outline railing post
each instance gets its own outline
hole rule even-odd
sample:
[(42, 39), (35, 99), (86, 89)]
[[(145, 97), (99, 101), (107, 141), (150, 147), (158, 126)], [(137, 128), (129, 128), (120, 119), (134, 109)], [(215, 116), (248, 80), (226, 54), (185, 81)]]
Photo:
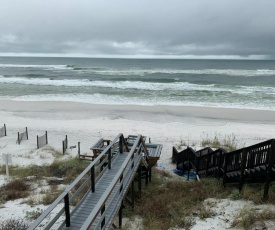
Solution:
[(28, 139), (28, 130), (26, 126), (26, 131), (27, 141)]
[(122, 136), (120, 136), (119, 139), (119, 152), (122, 153), (123, 153), (123, 147), (122, 140)]
[(225, 186), (226, 182), (226, 177), (227, 169), (228, 159), (228, 155), (226, 152), (224, 155), (224, 164), (223, 179), (223, 186)]
[(47, 131), (45, 132), (46, 138), (46, 144), (48, 144), (48, 138)]
[(244, 148), (242, 153), (241, 166), (241, 171), (239, 185), (239, 190), (243, 190), (242, 189), (244, 182), (244, 174), (247, 161), (247, 150), (248, 149)]
[(111, 169), (111, 148), (109, 148), (108, 153), (108, 169)]
[(39, 138), (37, 134), (37, 149), (39, 149)]
[(275, 141), (274, 138), (271, 142), (271, 147), (269, 155), (269, 160), (268, 158), (269, 162), (268, 160), (267, 174), (265, 183), (264, 188), (263, 200), (267, 200), (268, 198), (269, 187), (271, 179), (272, 171), (272, 167), (274, 166), (275, 160)]
[(65, 221), (66, 223), (66, 227), (70, 227), (70, 216), (69, 201), (69, 196), (67, 193), (64, 198), (65, 208), (65, 217), (66, 217)]
[(18, 134), (17, 141), (20, 146), (20, 135), (18, 131)]
[(91, 189), (94, 194), (95, 191), (95, 168), (96, 167), (92, 166), (91, 171)]

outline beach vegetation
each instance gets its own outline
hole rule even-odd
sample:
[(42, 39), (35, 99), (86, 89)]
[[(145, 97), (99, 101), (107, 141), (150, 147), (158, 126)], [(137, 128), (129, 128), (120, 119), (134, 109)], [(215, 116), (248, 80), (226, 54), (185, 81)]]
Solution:
[(27, 220), (28, 219), (30, 221), (32, 221), (38, 218), (44, 211), (43, 209), (39, 208), (35, 209), (37, 210), (27, 211), (25, 216)]
[(141, 198), (137, 200), (135, 208), (135, 214), (141, 216), (143, 220), (144, 229), (158, 229), (181, 228), (189, 229), (194, 224), (195, 218), (207, 218), (213, 216), (214, 214), (208, 207), (204, 207), (202, 203), (205, 199), (212, 197), (221, 198), (226, 198), (230, 194), (230, 190), (226, 188), (223, 188), (218, 180), (209, 178), (205, 179), (202, 179), (200, 183), (193, 181), (189, 181), (187, 182), (175, 177), (167, 179), (168, 178), (160, 173), (153, 173), (153, 179), (149, 186), (148, 186), (143, 189)]
[(201, 146), (205, 147), (218, 148), (222, 148), (229, 152), (233, 151), (237, 149), (237, 144), (236, 135), (232, 134), (222, 136), (221, 134), (217, 134), (217, 133), (213, 136), (215, 137), (210, 137), (208, 134), (204, 135), (204, 136), (201, 141)]
[(14, 180), (4, 185), (0, 188), (0, 193), (2, 201), (15, 200), (15, 199), (24, 198), (28, 196), (29, 194), (29, 190), (30, 186), (24, 181), (20, 180)]
[(20, 219), (10, 218), (10, 219), (3, 221), (0, 223), (0, 230), (24, 230), (28, 228), (28, 224), (23, 221), (25, 220)]
[[(242, 208), (239, 213), (233, 221), (232, 223), (232, 227), (239, 227), (246, 229), (251, 229), (255, 224), (260, 225), (260, 228), (261, 229), (266, 229), (265, 221), (271, 220), (275, 220), (275, 211), (270, 209), (258, 210), (252, 207), (251, 207), (246, 206)], [(259, 228), (255, 228), (255, 229), (259, 229)]]

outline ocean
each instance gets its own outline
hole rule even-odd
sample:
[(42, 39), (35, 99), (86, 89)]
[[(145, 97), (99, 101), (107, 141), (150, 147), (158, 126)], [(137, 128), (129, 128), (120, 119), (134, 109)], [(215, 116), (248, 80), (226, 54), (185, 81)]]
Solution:
[(39, 57), (0, 57), (0, 99), (7, 99), (21, 101), (69, 101), (95, 104), (144, 105), (148, 106), (159, 105), (186, 106), (197, 106), (270, 110), (275, 111), (275, 61), (267, 60), (185, 60), (143, 59), (114, 59), (92, 58), (61, 58)]

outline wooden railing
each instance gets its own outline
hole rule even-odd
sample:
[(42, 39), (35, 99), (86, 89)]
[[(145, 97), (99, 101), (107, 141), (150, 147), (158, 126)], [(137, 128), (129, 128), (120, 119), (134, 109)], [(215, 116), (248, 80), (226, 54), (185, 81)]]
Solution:
[[(90, 229), (93, 223), (95, 222), (96, 218), (99, 218), (97, 225), (93, 227), (94, 229), (103, 228), (111, 221), (112, 221), (113, 217), (116, 212), (120, 207), (120, 203), (124, 196), (126, 191), (125, 186), (129, 186), (129, 182), (134, 175), (135, 171), (137, 170), (137, 166), (139, 166), (139, 162), (142, 157), (142, 152), (146, 154), (146, 148), (141, 135), (139, 135), (132, 147), (126, 159), (121, 167), (119, 171), (115, 176), (106, 190), (87, 219), (86, 220), (81, 229), (82, 230), (86, 229)], [(117, 192), (113, 197), (113, 200), (108, 203), (116, 206), (107, 217), (106, 213), (107, 209), (108, 211), (107, 202), (111, 194), (114, 190), (116, 186), (119, 186), (119, 190)], [(129, 170), (126, 169), (129, 168)]]
[[(63, 201), (64, 202), (64, 206), (55, 216), (52, 220), (43, 227), (44, 230), (50, 229), (61, 216), (65, 213), (65, 218), (66, 226), (70, 226), (70, 214), (71, 216), (70, 208), (71, 204), (76, 201), (76, 200), (84, 189), (89, 185), (90, 189), (94, 192), (96, 188), (96, 184), (98, 180), (102, 177), (103, 173), (107, 170), (107, 168), (111, 169), (112, 165), (112, 161), (115, 156), (112, 156), (111, 151), (112, 146), (119, 140), (119, 151), (121, 154), (124, 150), (129, 152), (127, 144), (124, 138), (123, 134), (119, 134), (105, 149), (74, 181), (69, 185), (66, 189), (36, 220), (29, 226), (28, 230), (34, 229), (44, 221), (47, 216)], [(82, 182), (81, 186), (76, 189), (74, 188)]]
[(178, 153), (176, 149), (173, 147), (172, 157), (176, 160), (177, 166), (184, 161), (188, 161), (189, 165), (188, 172), (191, 168), (196, 171), (197, 175), (214, 175), (219, 178), (222, 174), (224, 185), (229, 182), (238, 182), (240, 190), (248, 177), (255, 180), (263, 174), (256, 173), (264, 170), (265, 174), (264, 198), (268, 197), (269, 183), (273, 180), (275, 180), (275, 176), (272, 170), (275, 172), (275, 138), (267, 141), (247, 147), (236, 150), (228, 153), (222, 149), (218, 149), (214, 151), (210, 148), (205, 148), (196, 152), (190, 147)]

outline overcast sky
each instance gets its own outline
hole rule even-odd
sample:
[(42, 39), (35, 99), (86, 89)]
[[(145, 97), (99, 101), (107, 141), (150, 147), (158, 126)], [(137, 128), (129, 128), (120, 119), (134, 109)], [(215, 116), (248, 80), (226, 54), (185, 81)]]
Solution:
[(0, 55), (16, 55), (77, 56), (166, 57), (211, 57), (271, 58), (275, 59), (275, 0), (96, 0), (0, 0)]

